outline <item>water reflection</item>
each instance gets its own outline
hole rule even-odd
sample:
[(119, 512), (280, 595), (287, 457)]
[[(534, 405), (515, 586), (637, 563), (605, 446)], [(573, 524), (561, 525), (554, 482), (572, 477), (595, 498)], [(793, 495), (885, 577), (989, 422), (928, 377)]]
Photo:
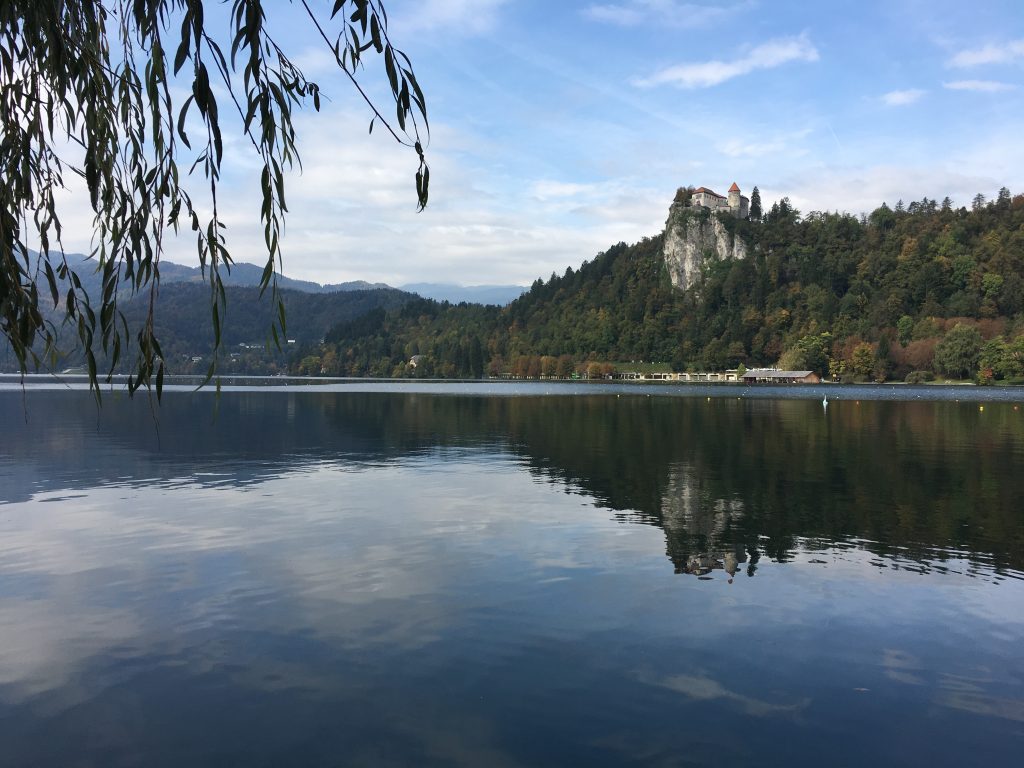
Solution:
[(1013, 759), (1022, 745), (1024, 600), (1021, 423), (1011, 407), (916, 403), (772, 402), (665, 400), (645, 397), (505, 398), (346, 394), (235, 393), (222, 397), (215, 422), (211, 395), (168, 394), (156, 430), (145, 402), (108, 402), (98, 416), (85, 394), (28, 392), (28, 424), (18, 394), (0, 396), (0, 671), (0, 740), (12, 764), (609, 765), (741, 761), (943, 764)]
[(1022, 415), (1007, 405), (992, 404), (982, 413), (972, 406), (947, 403), (835, 402), (826, 414), (813, 402), (670, 400), (650, 397), (504, 398), (415, 395), (238, 393), (224, 396), (215, 409), (210, 394), (167, 396), (156, 426), (145, 402), (116, 402), (97, 414), (84, 393), (29, 392), (27, 425), (20, 396), (5, 392), (0, 399), (0, 418), (14, 430), (0, 451), (4, 502), (26, 501), (43, 492), (65, 495), (97, 485), (240, 487), (327, 463), (345, 472), (420, 461), (430, 464), (450, 451), (465, 451), (483, 462), (496, 455), (518, 456), (536, 476), (592, 498), (620, 519), (655, 524), (665, 532), (668, 556), (677, 572), (684, 572), (691, 554), (760, 551), (781, 562), (793, 557), (798, 540), (857, 541), (881, 555), (914, 561), (928, 569), (964, 551), (1001, 575), (1024, 568), (1024, 521), (1015, 500), (1024, 497), (1024, 476), (1017, 470), (1024, 455)]

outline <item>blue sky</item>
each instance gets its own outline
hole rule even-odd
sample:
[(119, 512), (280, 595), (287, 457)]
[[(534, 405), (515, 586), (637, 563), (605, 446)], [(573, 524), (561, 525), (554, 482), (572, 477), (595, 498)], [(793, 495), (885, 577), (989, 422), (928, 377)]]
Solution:
[[(1017, 0), (964, 3), (944, 0), (830, 0), (822, 2), (630, 0), (387, 0), (393, 40), (411, 56), (427, 97), (433, 131), (428, 156), (432, 171), (432, 201), (424, 213), (415, 213), (414, 158), (389, 142), (381, 130), (367, 136), (368, 115), (332, 68), (298, 14), (281, 0), (270, 15), (290, 47), (332, 100), (320, 114), (306, 114), (298, 121), (305, 171), (290, 180), (291, 215), (284, 245), (286, 274), (326, 282), (360, 279), (389, 282), (525, 283), (578, 264), (620, 240), (630, 242), (661, 231), (675, 188), (689, 183), (724, 191), (736, 180), (746, 195), (756, 183), (766, 204), (786, 194), (800, 210), (869, 211), (882, 202), (950, 196), (961, 205), (979, 191), (990, 197), (1002, 186), (1024, 193), (1024, 4)], [(258, 262), (263, 259), (252, 162), (239, 141), (229, 146), (230, 241), (237, 259)], [(171, 246), (170, 259), (193, 264), (188, 242)], [(370, 63), (363, 81), (378, 84), (380, 72)]]

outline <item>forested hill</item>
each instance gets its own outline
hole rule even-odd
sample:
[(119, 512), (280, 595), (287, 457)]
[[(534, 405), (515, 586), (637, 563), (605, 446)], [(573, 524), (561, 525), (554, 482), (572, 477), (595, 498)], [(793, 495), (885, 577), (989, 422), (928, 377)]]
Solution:
[[(547, 283), (537, 280), (528, 292), (505, 308), (467, 304), (451, 305), (430, 300), (413, 301), (392, 312), (378, 310), (331, 330), (324, 348), (303, 360), (300, 373), (318, 367), (331, 375), (397, 375), (469, 377), (513, 371), (520, 375), (569, 375), (578, 363), (618, 359), (627, 354), (668, 355), (677, 346), (672, 339), (684, 298), (673, 291), (660, 258), (660, 237), (629, 246), (619, 244), (575, 271), (569, 268), (563, 276), (553, 276)], [(419, 355), (415, 369), (407, 363)]]
[[(222, 332), (221, 370), (226, 373), (271, 373), (285, 368), (290, 354), (295, 348), (320, 344), (330, 327), (376, 309), (393, 309), (419, 297), (394, 289), (348, 290), (329, 293), (309, 293), (282, 289), (279, 294), (286, 308), (286, 338), (282, 339), (280, 351), (270, 340), (271, 329), (277, 309), (268, 292), (261, 299), (259, 289), (254, 287), (228, 286), (226, 290), (227, 305)], [(192, 282), (169, 282), (160, 286), (155, 313), (155, 330), (170, 373), (205, 373), (210, 364), (214, 343), (211, 318), (209, 285)], [(84, 361), (74, 328), (61, 325), (63, 309), (56, 309), (47, 301), (48, 316), (59, 330), (58, 348), (65, 353), (56, 360), (55, 370), (82, 365)], [(125, 296), (119, 304), (131, 331), (142, 327), (148, 311), (147, 293), (136, 297)], [(17, 371), (17, 362), (7, 343), (0, 345), (0, 371)], [(122, 361), (121, 370), (128, 372), (130, 361)]]
[[(332, 326), (378, 308), (393, 309), (414, 298), (411, 294), (389, 288), (365, 290), (349, 290), (330, 293), (309, 293), (291, 290), (281, 290), (280, 295), (286, 309), (286, 337), (298, 344), (319, 343)], [(156, 316), (156, 332), (169, 362), (177, 356), (209, 355), (213, 347), (213, 332), (210, 320), (210, 290), (208, 286), (191, 283), (161, 284)], [(270, 333), (276, 307), (268, 292), (261, 299), (259, 289), (254, 287), (230, 287), (226, 289), (227, 307), (222, 333), (223, 346), (229, 351), (240, 345), (263, 345)], [(138, 327), (143, 321), (148, 308), (145, 300), (133, 299), (123, 306), (130, 327)], [(181, 365), (174, 365), (174, 371), (180, 370)]]
[(351, 375), (475, 376), (483, 374), (566, 375), (622, 361), (660, 362), (677, 369), (720, 370), (733, 367), (773, 364), (859, 378), (927, 377), (932, 371), (952, 376), (1012, 379), (1024, 373), (1024, 198), (1004, 190), (988, 204), (979, 195), (970, 210), (931, 200), (880, 207), (867, 216), (825, 213), (802, 215), (782, 199), (760, 219), (741, 222), (723, 215), (722, 222), (748, 245), (746, 258), (730, 259), (705, 252), (702, 270), (686, 292), (673, 289), (661, 252), (661, 235), (630, 245), (618, 244), (577, 269), (534, 283), (530, 291), (503, 309), (416, 301), (390, 311), (378, 310), (331, 330), (323, 347), (304, 351), (298, 370)]

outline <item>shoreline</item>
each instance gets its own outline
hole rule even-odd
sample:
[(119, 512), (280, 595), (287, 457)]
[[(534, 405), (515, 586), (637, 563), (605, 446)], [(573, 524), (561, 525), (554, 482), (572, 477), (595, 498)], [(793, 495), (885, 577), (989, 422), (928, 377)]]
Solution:
[[(485, 379), (481, 380), (395, 379), (254, 376), (226, 376), (221, 379), (221, 392), (341, 393), (396, 393), (477, 396), (526, 397), (585, 395), (648, 396), (688, 398), (741, 399), (823, 400), (826, 396), (831, 404), (846, 401), (1024, 402), (1024, 386), (980, 386), (968, 383), (952, 384), (921, 384), (887, 383), (842, 384), (829, 382), (818, 384), (757, 384), (733, 382), (701, 383)], [(0, 374), (0, 392), (21, 391), (48, 390), (84, 391), (88, 389), (86, 377), (43, 374)], [(165, 393), (217, 394), (214, 382), (197, 390), (203, 377), (168, 376), (163, 387)], [(116, 376), (111, 384), (102, 386), (103, 393), (119, 394), (124, 392), (127, 376)]]

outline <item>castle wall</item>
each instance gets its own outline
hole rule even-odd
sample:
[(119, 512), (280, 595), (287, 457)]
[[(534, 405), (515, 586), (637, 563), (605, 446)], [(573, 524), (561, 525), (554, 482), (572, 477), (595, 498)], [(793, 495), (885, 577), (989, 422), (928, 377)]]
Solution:
[(749, 199), (743, 196), (738, 192), (730, 192), (727, 198), (718, 196), (711, 192), (705, 191), (694, 193), (689, 204), (692, 207), (703, 207), (715, 211), (722, 211), (727, 210), (738, 218), (745, 219), (749, 217)]
[(692, 206), (699, 206), (713, 209), (717, 209), (727, 207), (727, 199), (718, 197), (713, 194), (705, 192), (694, 193), (691, 203)]

